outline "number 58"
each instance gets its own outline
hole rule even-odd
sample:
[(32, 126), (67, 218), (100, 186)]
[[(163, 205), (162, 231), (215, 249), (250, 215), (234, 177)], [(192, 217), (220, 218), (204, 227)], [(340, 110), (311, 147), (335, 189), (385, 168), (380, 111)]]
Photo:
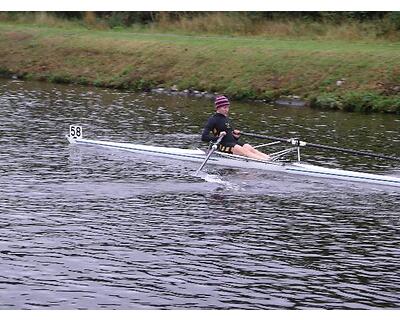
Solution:
[(70, 129), (69, 134), (72, 138), (77, 139), (82, 138), (82, 128), (81, 126), (71, 125), (70, 124)]

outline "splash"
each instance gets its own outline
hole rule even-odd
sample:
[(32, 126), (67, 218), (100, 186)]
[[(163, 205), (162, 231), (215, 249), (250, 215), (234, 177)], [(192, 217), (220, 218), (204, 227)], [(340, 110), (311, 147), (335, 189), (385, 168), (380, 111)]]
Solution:
[(242, 188), (238, 185), (228, 181), (223, 180), (222, 177), (217, 174), (211, 174), (202, 171), (197, 174), (198, 175), (193, 175), (200, 178), (207, 182), (217, 184), (227, 190), (238, 191), (243, 191), (243, 188)]

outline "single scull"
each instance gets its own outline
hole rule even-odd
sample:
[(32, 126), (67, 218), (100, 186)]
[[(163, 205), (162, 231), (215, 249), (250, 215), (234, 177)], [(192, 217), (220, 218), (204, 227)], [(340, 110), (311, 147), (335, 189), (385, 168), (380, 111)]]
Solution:
[[(308, 164), (300, 161), (300, 149), (302, 142), (294, 139), (293, 143), (295, 147), (273, 154), (272, 161), (266, 161), (251, 159), (245, 157), (223, 153), (216, 151), (209, 157), (208, 162), (210, 164), (220, 166), (241, 168), (254, 169), (309, 176), (322, 178), (337, 179), (349, 181), (384, 185), (400, 187), (400, 177), (391, 176), (328, 168)], [(169, 147), (160, 147), (129, 143), (123, 143), (85, 139), (82, 136), (82, 128), (78, 126), (70, 126), (70, 134), (66, 136), (68, 140), (71, 144), (80, 145), (98, 146), (142, 154), (159, 157), (170, 158), (179, 160), (203, 163), (208, 152), (198, 149), (188, 149)], [(294, 150), (298, 153), (298, 160), (293, 162), (286, 162), (278, 161), (278, 158)]]

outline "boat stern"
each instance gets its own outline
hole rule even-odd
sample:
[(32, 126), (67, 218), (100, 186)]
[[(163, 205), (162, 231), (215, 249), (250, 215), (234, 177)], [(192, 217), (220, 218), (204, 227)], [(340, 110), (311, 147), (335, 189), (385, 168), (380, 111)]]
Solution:
[(76, 143), (77, 140), (82, 139), (83, 135), (83, 131), (81, 126), (75, 125), (70, 125), (69, 128), (69, 134), (65, 135), (70, 144)]

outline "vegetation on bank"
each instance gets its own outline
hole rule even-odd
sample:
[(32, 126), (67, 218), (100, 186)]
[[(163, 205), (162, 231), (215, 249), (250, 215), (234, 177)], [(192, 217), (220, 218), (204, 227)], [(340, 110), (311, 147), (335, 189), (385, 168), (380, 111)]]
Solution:
[(159, 87), (224, 93), (235, 99), (263, 99), (270, 102), (281, 97), (296, 96), (308, 102), (313, 107), (351, 111), (364, 111), (400, 113), (400, 42), (384, 40), (351, 41), (306, 38), (292, 39), (287, 37), (245, 36), (214, 36), (155, 33), (155, 29), (138, 32), (118, 28), (101, 30), (75, 24), (53, 27), (49, 27), (49, 21), (39, 24), (23, 24), (21, 20), (12, 22), (0, 22), (0, 74), (7, 76), (17, 75), (21, 78), (126, 89), (144, 90)]
[(67, 12), (0, 12), (0, 21), (12, 23), (33, 24), (40, 26), (61, 27), (65, 28), (78, 27), (100, 30), (116, 29), (137, 32), (143, 32), (168, 33), (192, 35), (259, 36), (283, 39), (353, 40), (373, 40), (400, 41), (400, 12), (349, 11), (345, 12), (218, 12), (108, 12), (81, 12), (77, 11)]

